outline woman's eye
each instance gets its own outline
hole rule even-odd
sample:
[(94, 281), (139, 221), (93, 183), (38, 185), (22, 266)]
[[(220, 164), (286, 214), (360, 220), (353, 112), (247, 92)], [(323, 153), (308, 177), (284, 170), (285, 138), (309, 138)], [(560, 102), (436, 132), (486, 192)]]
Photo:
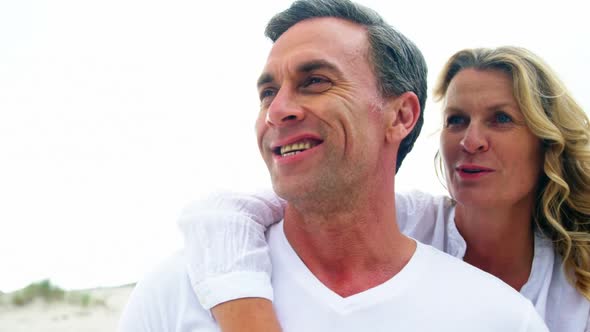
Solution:
[(512, 118), (506, 114), (504, 113), (499, 113), (495, 115), (495, 122), (501, 124), (507, 123), (511, 123), (512, 122)]
[(458, 126), (463, 125), (467, 122), (467, 120), (464, 116), (456, 115), (449, 115), (446, 119), (446, 127)]

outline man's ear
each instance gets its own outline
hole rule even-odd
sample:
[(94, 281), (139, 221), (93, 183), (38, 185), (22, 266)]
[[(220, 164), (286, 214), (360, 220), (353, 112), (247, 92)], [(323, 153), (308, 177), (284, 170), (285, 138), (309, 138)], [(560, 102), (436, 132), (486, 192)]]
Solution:
[(388, 142), (401, 142), (414, 128), (417, 122), (421, 112), (420, 105), (418, 98), (414, 92), (406, 92), (401, 95), (396, 97), (393, 97), (388, 105), (390, 114), (386, 137)]

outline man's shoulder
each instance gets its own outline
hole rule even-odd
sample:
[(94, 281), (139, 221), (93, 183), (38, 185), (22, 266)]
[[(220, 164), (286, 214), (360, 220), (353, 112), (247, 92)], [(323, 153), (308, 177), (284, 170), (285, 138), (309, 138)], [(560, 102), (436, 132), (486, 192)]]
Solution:
[(460, 311), (465, 322), (473, 321), (480, 322), (496, 326), (498, 331), (507, 327), (513, 328), (520, 325), (522, 331), (547, 331), (545, 325), (529, 300), (501, 280), (494, 276), (430, 246), (421, 244), (423, 263), (428, 265), (429, 272), (421, 284), (421, 292), (427, 293), (431, 305), (454, 309), (448, 313)]
[(138, 282), (133, 292), (143, 296), (148, 296), (162, 300), (166, 300), (183, 293), (188, 287), (190, 290), (190, 282), (187, 271), (184, 255), (182, 251), (178, 251), (169, 257), (159, 263)]
[(188, 323), (211, 321), (210, 313), (201, 306), (192, 289), (186, 266), (185, 259), (183, 252), (179, 251), (163, 261), (137, 283), (124, 310), (120, 324), (120, 331), (150, 331), (173, 330), (184, 331)]
[(532, 307), (531, 303), (519, 293), (494, 275), (488, 273), (428, 245), (421, 244), (431, 270), (436, 272), (434, 283), (438, 287), (442, 287), (450, 291), (456, 290), (460, 294), (465, 294), (466, 297), (487, 296), (491, 299), (505, 300), (518, 306)]

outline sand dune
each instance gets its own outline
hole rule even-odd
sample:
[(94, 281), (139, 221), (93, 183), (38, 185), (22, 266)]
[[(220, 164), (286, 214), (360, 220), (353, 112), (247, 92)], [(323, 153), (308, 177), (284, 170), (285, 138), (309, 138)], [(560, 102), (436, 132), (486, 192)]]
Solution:
[(32, 303), (22, 306), (16, 306), (5, 300), (0, 305), (0, 332), (111, 332), (116, 331), (117, 324), (122, 311), (134, 286), (123, 286), (121, 287), (95, 289), (86, 291), (96, 302), (85, 306), (78, 304), (72, 304), (65, 301), (46, 303), (42, 300), (38, 299)]

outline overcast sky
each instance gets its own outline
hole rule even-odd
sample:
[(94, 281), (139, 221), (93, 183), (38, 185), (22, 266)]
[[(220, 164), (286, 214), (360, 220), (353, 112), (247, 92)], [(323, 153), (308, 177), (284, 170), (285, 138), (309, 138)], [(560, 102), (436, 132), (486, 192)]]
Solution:
[[(0, 0), (0, 291), (10, 291), (42, 278), (50, 278), (65, 288), (94, 287), (134, 282), (161, 260), (183, 245), (175, 222), (184, 204), (212, 190), (227, 189), (247, 191), (270, 186), (265, 166), (257, 153), (253, 125), (258, 109), (255, 82), (271, 44), (262, 36), (265, 23), (273, 14), (287, 7), (290, 1), (152, 1), (140, 0), (66, 1)], [(590, 25), (581, 1), (494, 1), (475, 4), (471, 1), (366, 1), (361, 2), (380, 11), (387, 21), (411, 38), (423, 51), (430, 69), (430, 87), (446, 59), (461, 48), (512, 44), (526, 47), (541, 55), (555, 69), (587, 112), (590, 108), (587, 80), (590, 73)], [(433, 172), (433, 157), (438, 145), (439, 105), (429, 103), (425, 109), (426, 122), (423, 134), (398, 175), (396, 185), (403, 190), (416, 189), (437, 193), (444, 193)]]

